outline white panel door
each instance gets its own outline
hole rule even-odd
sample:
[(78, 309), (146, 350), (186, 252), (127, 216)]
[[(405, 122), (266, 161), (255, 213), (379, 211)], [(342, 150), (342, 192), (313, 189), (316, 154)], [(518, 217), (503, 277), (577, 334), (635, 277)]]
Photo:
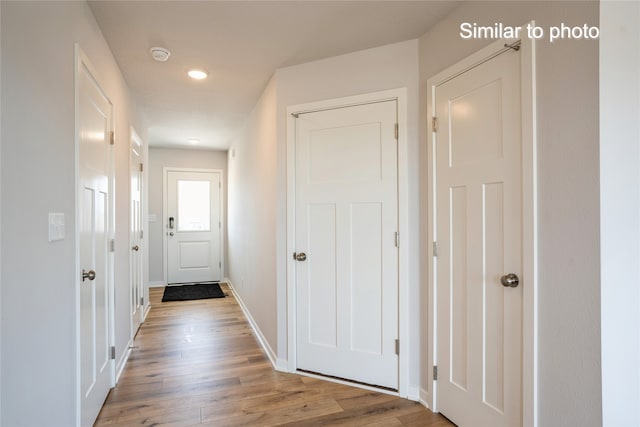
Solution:
[(167, 171), (167, 212), (166, 225), (168, 240), (167, 248), (168, 276), (168, 283), (183, 283), (217, 281), (221, 281), (221, 174), (217, 172), (201, 172)]
[(398, 250), (395, 239), (398, 228), (398, 202), (397, 141), (395, 135), (397, 116), (396, 100), (301, 114), (296, 121), (296, 247), (300, 254), (296, 266), (297, 306), (297, 369), (304, 370), (398, 390), (398, 356), (395, 350), (395, 342), (398, 337)]
[(510, 50), (436, 87), (436, 114), (438, 121), (436, 140), (436, 187), (438, 252), (437, 261), (437, 362), (438, 366), (437, 409), (459, 426), (515, 427), (522, 424), (521, 380), (522, 352), (522, 285), (509, 287), (502, 284), (501, 278), (510, 273), (522, 276), (522, 187), (520, 75), (520, 53)]
[(143, 263), (142, 251), (143, 247), (142, 210), (143, 177), (142, 150), (142, 142), (132, 130), (131, 138), (130, 155), (130, 228), (131, 262), (130, 266), (131, 272), (131, 284), (130, 282), (131, 298), (132, 338), (135, 335), (142, 321), (143, 315)]
[(78, 192), (79, 214), (79, 264), (83, 274), (80, 283), (80, 344), (81, 422), (83, 426), (91, 426), (98, 414), (111, 386), (113, 375), (113, 368), (110, 353), (109, 289), (110, 275), (108, 258), (109, 206), (109, 135), (112, 128), (112, 106), (88, 70), (82, 65), (78, 78), (78, 93), (79, 187)]

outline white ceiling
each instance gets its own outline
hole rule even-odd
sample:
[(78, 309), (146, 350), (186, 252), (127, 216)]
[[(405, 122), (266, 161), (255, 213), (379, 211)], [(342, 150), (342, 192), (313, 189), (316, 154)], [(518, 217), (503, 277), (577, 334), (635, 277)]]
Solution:
[[(197, 148), (226, 150), (234, 134), (252, 109), (269, 79), (278, 68), (419, 37), (458, 5), (457, 1), (231, 1), (115, 1), (102, 0), (88, 2), (138, 105), (144, 113), (149, 126), (149, 144), (153, 146), (190, 146), (186, 139), (195, 138), (201, 140)], [(163, 46), (172, 52), (166, 63), (155, 62), (148, 53), (152, 46)], [(193, 81), (186, 76), (186, 71), (194, 66), (209, 72), (209, 78), (203, 81)]]

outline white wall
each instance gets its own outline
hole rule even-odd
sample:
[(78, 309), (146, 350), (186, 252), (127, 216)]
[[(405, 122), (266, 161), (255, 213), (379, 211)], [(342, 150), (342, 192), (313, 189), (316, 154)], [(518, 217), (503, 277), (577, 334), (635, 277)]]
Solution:
[[(115, 255), (116, 311), (116, 347), (118, 359), (126, 353), (130, 332), (129, 293), (129, 190), (129, 127), (132, 121), (145, 140), (145, 127), (135, 113), (126, 85), (103, 37), (87, 5), (83, 2), (2, 2), (1, 41), (2, 68), (1, 131), (2, 255), (1, 278), (2, 342), (1, 357), (2, 417), (0, 424), (7, 426), (73, 426), (77, 409), (76, 382), (75, 292), (78, 273), (75, 269), (74, 94), (74, 43), (78, 42), (95, 67), (106, 92), (114, 104), (116, 144), (116, 251)], [(47, 212), (63, 212), (66, 219), (66, 237), (63, 241), (47, 243)]]
[[(148, 189), (149, 201), (148, 212), (156, 217), (156, 222), (148, 222), (149, 238), (149, 279), (148, 283), (157, 285), (166, 283), (163, 261), (163, 238), (165, 230), (163, 224), (163, 168), (168, 167), (215, 169), (221, 169), (223, 173), (223, 185), (226, 186), (227, 180), (227, 153), (222, 151), (187, 149), (174, 149), (149, 147)], [(227, 189), (223, 187), (223, 212), (226, 212), (227, 200)], [(223, 247), (224, 259), (227, 260), (226, 249), (226, 229), (223, 229)], [(228, 271), (225, 265), (223, 271)]]
[(277, 156), (278, 149), (276, 135), (276, 81), (272, 77), (228, 152), (228, 164), (229, 168), (228, 181), (229, 196), (228, 209), (228, 263), (229, 267), (228, 276), (235, 290), (249, 311), (256, 325), (270, 349), (270, 358), (274, 358), (277, 346), (276, 313), (279, 308), (276, 304), (276, 215), (278, 211), (277, 196)]
[(640, 205), (640, 4), (636, 2), (602, 1), (600, 5), (600, 148), (601, 276), (602, 392), (603, 426), (640, 426)]
[[(552, 45), (545, 40), (537, 42), (538, 146), (539, 283), (538, 338), (539, 342), (538, 419), (540, 426), (563, 425), (597, 426), (601, 424), (600, 337), (600, 279), (598, 113), (598, 41), (558, 41)], [(421, 184), (426, 184), (426, 80), (431, 76), (488, 44), (490, 40), (461, 40), (458, 26), (463, 22), (476, 22), (480, 25), (493, 25), (496, 21), (510, 25), (521, 25), (533, 19), (544, 28), (564, 22), (570, 25), (598, 25), (598, 2), (488, 2), (478, 1), (464, 3), (420, 39), (420, 98)], [(430, 388), (426, 378), (428, 366), (422, 366), (422, 387)], [(425, 222), (426, 188), (420, 190), (422, 198), (423, 218)], [(426, 273), (422, 270), (422, 289), (426, 289)], [(424, 315), (428, 306), (425, 295), (423, 299)], [(429, 345), (423, 339), (423, 352)]]

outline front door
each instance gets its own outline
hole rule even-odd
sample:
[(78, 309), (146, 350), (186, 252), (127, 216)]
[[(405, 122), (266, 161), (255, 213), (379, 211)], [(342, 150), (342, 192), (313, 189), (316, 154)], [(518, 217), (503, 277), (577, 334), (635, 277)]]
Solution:
[(296, 225), (295, 229), (297, 254), (296, 273), (297, 303), (297, 369), (398, 390), (398, 356), (396, 352), (396, 340), (398, 336), (398, 250), (396, 236), (398, 229), (397, 102), (395, 100), (300, 114), (296, 120)]
[(222, 277), (221, 240), (221, 173), (217, 171), (186, 171), (168, 170), (167, 175), (167, 213), (166, 217), (167, 253), (167, 274), (168, 284), (216, 281), (220, 281)]
[(520, 52), (509, 49), (435, 87), (435, 115), (438, 119), (435, 137), (436, 157), (437, 291), (437, 409), (459, 426), (515, 427), (522, 424), (522, 284), (517, 281), (522, 279), (522, 153), (520, 82)]
[(96, 418), (112, 384), (113, 366), (110, 355), (110, 278), (108, 246), (110, 217), (109, 212), (109, 146), (113, 123), (112, 114), (112, 105), (90, 72), (86, 62), (81, 60), (78, 71), (78, 99), (77, 112), (78, 116), (77, 131), (79, 158), (79, 174), (78, 205), (80, 286), (79, 284), (80, 317), (80, 388), (81, 426), (91, 426)]

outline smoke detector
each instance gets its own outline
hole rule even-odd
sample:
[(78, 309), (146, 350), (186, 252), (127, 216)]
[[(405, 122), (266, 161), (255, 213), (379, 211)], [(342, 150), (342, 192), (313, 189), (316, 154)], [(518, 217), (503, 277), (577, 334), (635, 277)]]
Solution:
[(166, 62), (168, 59), (170, 55), (170, 51), (164, 48), (160, 47), (152, 47), (150, 50), (151, 55), (153, 59), (159, 62)]

